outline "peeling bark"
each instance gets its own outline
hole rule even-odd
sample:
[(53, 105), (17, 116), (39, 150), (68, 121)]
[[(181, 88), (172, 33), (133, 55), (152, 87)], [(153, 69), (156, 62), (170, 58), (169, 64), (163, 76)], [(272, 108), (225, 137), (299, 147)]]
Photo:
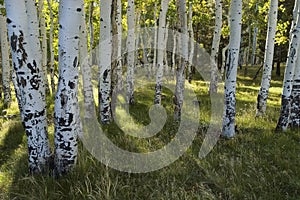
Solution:
[(166, 26), (166, 16), (168, 9), (169, 0), (163, 0), (161, 3), (161, 7), (159, 15), (158, 35), (157, 48), (156, 53), (157, 51), (157, 63), (156, 80), (155, 93), (154, 104), (161, 104), (162, 83), (164, 67), (163, 59), (164, 59), (165, 40)]
[(17, 87), (20, 93), (19, 105), (20, 107), (21, 115), (27, 138), (29, 161), (29, 171), (33, 174), (45, 172), (48, 168), (48, 164), (50, 155), (50, 151), (48, 138), (46, 112), (45, 91), (42, 69), (40, 44), (39, 37), (37, 13), (34, 0), (23, 1), (13, 0), (5, 1), (6, 7), (8, 35), (10, 41), (13, 65), (16, 73)]
[(265, 111), (266, 111), (268, 95), (271, 79), (272, 68), (274, 51), (275, 40), (277, 23), (278, 3), (278, 0), (270, 0), (270, 6), (268, 18), (268, 31), (266, 41), (265, 52), (263, 69), (263, 73), (262, 77), (261, 86), (257, 99), (257, 109), (256, 116), (259, 116), (264, 115)]
[(188, 37), (187, 39), (188, 34), (186, 10), (186, 0), (177, 0), (176, 3), (177, 3), (179, 19), (178, 22), (178, 26), (180, 30), (181, 36), (178, 41), (178, 47), (180, 58), (179, 57), (180, 60), (177, 67), (176, 74), (176, 84), (174, 102), (174, 119), (176, 120), (180, 120), (181, 116), (181, 111), (183, 103), (184, 98), (183, 97), (184, 88), (185, 80), (184, 73), (186, 65), (187, 67), (188, 55)]
[(100, 36), (99, 67), (99, 92), (98, 90), (99, 96), (99, 108), (100, 119), (103, 124), (110, 123), (111, 119), (111, 104), (110, 100), (111, 88), (111, 69), (112, 59), (111, 61), (112, 53), (112, 33), (111, 18), (112, 4), (112, 0), (108, 0), (104, 1), (100, 1)]
[(78, 64), (80, 34), (79, 30), (80, 30), (81, 21), (83, 6), (83, 0), (77, 0), (71, 1), (65, 0), (60, 0), (59, 9), (59, 73), (58, 90), (55, 99), (55, 112), (54, 116), (55, 134), (54, 142), (55, 144), (55, 159), (56, 175), (62, 175), (70, 171), (74, 166), (77, 160), (77, 155), (78, 151), (77, 142), (78, 120), (76, 119), (78, 110)]
[(218, 68), (217, 64), (218, 62), (219, 46), (221, 37), (222, 21), (222, 1), (220, 0), (215, 0), (215, 11), (216, 15), (215, 20), (215, 26), (213, 39), (211, 55), (211, 75), (210, 86), (209, 90), (211, 94), (213, 93), (217, 93), (218, 73)]
[(225, 104), (223, 120), (223, 132), (222, 134), (226, 137), (233, 137), (235, 134), (235, 124), (236, 104), (236, 100), (235, 96), (236, 90), (236, 82), (237, 70), (239, 54), (241, 35), (242, 10), (242, 0), (232, 0), (230, 6), (230, 37), (226, 64), (225, 83), (224, 89), (225, 99), (224, 104)]
[(134, 0), (128, 0), (127, 13), (127, 24), (128, 28), (127, 43), (127, 50), (128, 54), (127, 61), (127, 75), (126, 79), (127, 85), (127, 91), (126, 100), (128, 104), (134, 104), (134, 76), (135, 56), (135, 7)]
[(296, 15), (294, 14), (294, 20), (293, 20), (291, 29), (290, 38), (289, 50), (286, 65), (284, 76), (283, 84), (283, 88), (281, 100), (281, 106), (280, 115), (279, 119), (277, 123), (276, 130), (281, 130), (286, 131), (288, 127), (289, 123), (290, 108), (292, 88), (293, 86), (294, 72), (295, 72), (299, 56), (300, 33), (300, 20), (298, 16), (300, 16), (300, 11), (296, 3), (300, 0), (295, 0), (294, 12)]

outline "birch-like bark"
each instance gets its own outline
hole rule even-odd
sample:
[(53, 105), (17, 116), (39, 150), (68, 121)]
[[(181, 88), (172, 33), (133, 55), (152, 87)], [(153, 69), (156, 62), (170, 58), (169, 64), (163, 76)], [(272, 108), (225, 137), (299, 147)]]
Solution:
[(192, 79), (192, 66), (194, 54), (194, 36), (192, 16), (193, 15), (192, 8), (192, 3), (189, 3), (189, 23), (188, 30), (190, 39), (191, 37), (190, 42), (189, 56), (188, 73), (188, 82), (191, 83)]
[[(88, 34), (85, 19), (85, 12), (83, 9), (81, 19), (80, 33), (79, 52), (80, 58), (79, 60), (82, 77), (83, 90), (84, 102), (84, 116), (86, 119), (90, 119), (91, 117), (96, 116), (96, 112), (95, 108), (93, 91), (92, 78), (92, 73), (91, 68), (92, 66), (90, 61), (90, 57), (92, 53), (92, 50), (89, 56), (88, 51)], [(78, 111), (77, 115), (78, 123), (81, 125), (80, 121), (79, 110)], [(80, 125), (79, 134), (83, 133), (82, 132), (82, 128)]]
[(224, 73), (226, 65), (226, 51), (228, 50), (229, 46), (229, 44), (223, 48), (222, 51), (222, 59), (221, 74), (222, 79), (224, 77)]
[[(255, 63), (256, 49), (257, 44), (257, 40), (258, 28), (256, 24), (253, 30), (253, 34), (252, 47), (252, 52), (251, 61), (251, 65), (252, 67)], [(258, 3), (256, 3), (256, 6), (255, 13), (257, 13), (258, 7)]]
[(99, 63), (99, 102), (99, 107), (100, 119), (103, 124), (110, 123), (111, 119), (111, 106), (110, 102), (111, 82), (111, 68), (112, 60), (111, 62), (112, 52), (112, 33), (111, 18), (112, 4), (112, 0), (100, 1), (100, 40)]
[(9, 107), (11, 102), (11, 89), (10, 85), (11, 75), (11, 69), (9, 55), (9, 45), (8, 40), (6, 23), (6, 19), (2, 14), (2, 12), (0, 12), (0, 33), (1, 53), (2, 73), (2, 82), (4, 98), (4, 103), (5, 107)]
[[(289, 101), (290, 105), (287, 109), (288, 109), (289, 113), (288, 124), (291, 128), (297, 128), (297, 130), (300, 126), (300, 58), (299, 60), (300, 55), (299, 48), (299, 44), (296, 53), (296, 58), (297, 60), (295, 65), (294, 76), (292, 84), (292, 89)], [(282, 129), (285, 130), (287, 129)]]
[(268, 31), (266, 41), (265, 54), (264, 58), (263, 73), (262, 77), (261, 86), (257, 99), (257, 109), (256, 116), (260, 116), (264, 114), (266, 110), (268, 95), (271, 79), (272, 68), (274, 51), (275, 40), (277, 23), (278, 3), (278, 0), (270, 0), (270, 6), (268, 18)]
[(93, 63), (93, 52), (92, 48), (93, 50), (94, 40), (94, 32), (93, 17), (94, 7), (94, 3), (95, 2), (91, 1), (89, 7), (89, 30), (90, 44), (89, 42), (90, 48), (90, 52), (91, 52), (89, 56), (90, 56), (90, 64), (92, 67)]
[(177, 3), (179, 20), (178, 21), (178, 28), (179, 26), (181, 32), (179, 40), (178, 49), (180, 52), (181, 58), (180, 56), (180, 61), (177, 67), (176, 74), (176, 84), (174, 102), (174, 120), (180, 120), (181, 116), (181, 111), (183, 103), (184, 98), (183, 97), (185, 79), (184, 75), (185, 67), (187, 66), (188, 56), (188, 30), (187, 26), (186, 5), (186, 0), (177, 0), (176, 3)]
[(48, 95), (50, 92), (48, 83), (47, 70), (47, 36), (45, 23), (45, 17), (43, 12), (44, 6), (44, 2), (43, 0), (39, 0), (38, 7), (38, 13), (40, 29), (41, 44), (42, 56), (42, 63), (44, 75), (45, 81), (44, 79), (46, 92)]
[(6, 7), (8, 34), (10, 41), (13, 65), (17, 78), (17, 83), (21, 98), (20, 101), (22, 121), (26, 132), (28, 145), (29, 165), (29, 169), (30, 173), (41, 173), (47, 170), (50, 152), (47, 129), (45, 90), (42, 69), (40, 44), (39, 37), (37, 13), (34, 0), (23, 1), (13, 0), (5, 1)]
[(169, 77), (169, 73), (168, 54), (167, 47), (169, 35), (169, 21), (167, 21), (165, 32), (164, 35), (165, 33), (164, 46), (164, 69), (165, 77)]
[(211, 75), (210, 86), (209, 90), (211, 94), (213, 93), (217, 93), (218, 73), (218, 68), (217, 64), (218, 62), (219, 46), (221, 37), (222, 21), (222, 1), (220, 0), (215, 0), (215, 14), (216, 12), (215, 21), (215, 26), (213, 40), (212, 44), (211, 59)]
[(161, 104), (162, 83), (164, 67), (163, 59), (164, 59), (165, 40), (166, 26), (166, 16), (168, 9), (169, 0), (162, 0), (161, 5), (159, 16), (158, 35), (157, 48), (156, 53), (157, 51), (157, 65), (156, 78), (155, 95), (154, 104)]
[(55, 112), (54, 116), (55, 134), (54, 142), (55, 144), (55, 160), (56, 174), (61, 175), (70, 171), (76, 163), (78, 150), (77, 142), (78, 120), (76, 119), (78, 106), (78, 67), (79, 53), (80, 29), (83, 6), (83, 0), (75, 0), (71, 1), (67, 0), (60, 0), (59, 7), (59, 73), (58, 90), (55, 99)]
[(299, 0), (295, 0), (294, 13), (295, 13), (296, 10), (297, 15), (294, 14), (294, 18), (292, 24), (292, 26), (290, 36), (289, 52), (288, 53), (283, 83), (283, 88), (281, 100), (281, 106), (280, 115), (276, 128), (276, 130), (281, 130), (286, 131), (288, 127), (289, 123), (290, 105), (292, 89), (295, 69), (297, 63), (299, 59), (300, 36), (300, 21), (299, 17), (300, 15), (300, 11), (297, 5), (300, 1)]
[(53, 39), (53, 35), (54, 23), (53, 12), (51, 7), (51, 3), (50, 0), (47, 0), (48, 9), (49, 9), (50, 20), (50, 24), (49, 41), (49, 45), (50, 61), (49, 66), (50, 72), (50, 76), (51, 90), (53, 96), (55, 93), (55, 88), (54, 73), (55, 75), (54, 66), (54, 56)]
[(127, 13), (127, 24), (128, 28), (127, 43), (127, 49), (128, 53), (127, 62), (127, 75), (126, 79), (127, 85), (127, 89), (126, 102), (129, 104), (134, 104), (134, 76), (135, 56), (135, 9), (134, 0), (128, 0)]
[(230, 6), (230, 37), (228, 50), (228, 54), (226, 64), (225, 83), (224, 90), (225, 98), (224, 105), (223, 128), (223, 132), (222, 134), (226, 137), (233, 137), (235, 134), (235, 125), (236, 103), (236, 99), (235, 95), (236, 91), (236, 82), (237, 70), (239, 55), (240, 44), (241, 36), (242, 4), (242, 0), (232, 0)]
[(117, 81), (116, 86), (117, 84), (117, 90), (121, 90), (123, 85), (122, 70), (123, 65), (122, 62), (122, 4), (121, 0), (117, 0), (117, 8), (116, 15), (117, 33), (117, 62), (116, 69)]
[(153, 59), (152, 70), (151, 70), (153, 74), (155, 74), (157, 65), (157, 46), (158, 34), (157, 17), (156, 18), (157, 14), (157, 4), (155, 1), (154, 12), (154, 36), (153, 55)]
[(174, 30), (173, 33), (173, 44), (172, 57), (172, 61), (171, 74), (171, 78), (174, 79), (175, 75), (176, 62), (176, 58), (177, 44), (177, 31)]

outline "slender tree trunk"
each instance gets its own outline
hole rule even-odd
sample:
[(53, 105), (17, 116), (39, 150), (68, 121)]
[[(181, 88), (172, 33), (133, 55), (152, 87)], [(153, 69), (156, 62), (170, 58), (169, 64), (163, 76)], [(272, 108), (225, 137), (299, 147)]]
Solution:
[(44, 2), (43, 0), (39, 0), (38, 8), (38, 12), (40, 29), (41, 42), (42, 56), (42, 61), (43, 71), (45, 75), (44, 74), (45, 81), (44, 79), (45, 84), (46, 92), (48, 95), (50, 93), (49, 84), (48, 86), (47, 67), (47, 38), (45, 22), (45, 17), (43, 12), (44, 6)]
[(242, 5), (242, 0), (232, 0), (230, 6), (230, 38), (228, 50), (228, 54), (226, 63), (225, 86), (225, 101), (224, 103), (225, 105), (223, 121), (223, 135), (227, 137), (233, 137), (235, 134), (235, 125), (236, 103), (236, 99), (235, 95), (236, 91), (236, 82), (237, 70), (239, 54), (241, 35)]
[(256, 54), (257, 38), (258, 31), (258, 27), (254, 27), (253, 33), (252, 48), (251, 64), (251, 66), (255, 65)]
[(250, 52), (251, 38), (251, 28), (249, 23), (248, 26), (248, 47), (246, 47), (244, 60), (245, 62), (244, 76), (247, 76), (248, 72), (249, 56)]
[(151, 70), (153, 74), (155, 74), (157, 65), (157, 46), (158, 32), (157, 19), (156, 14), (157, 16), (157, 4), (155, 1), (154, 12), (154, 37), (153, 54), (153, 59), (152, 70)]
[(289, 126), (294, 129), (295, 128), (299, 129), (300, 125), (300, 61), (299, 57), (300, 57), (299, 47), (298, 45), (298, 50), (295, 52), (297, 53), (296, 60), (295, 68), (294, 73), (294, 78), (292, 84), (292, 89), (289, 101), (290, 101), (289, 115), (288, 122)]
[(58, 90), (55, 99), (55, 112), (54, 116), (55, 132), (55, 137), (54, 141), (55, 145), (55, 166), (57, 175), (62, 175), (70, 171), (74, 166), (77, 160), (78, 147), (77, 146), (78, 120), (76, 119), (78, 106), (78, 69), (80, 32), (81, 20), (83, 8), (83, 0), (75, 0), (71, 1), (67, 0), (60, 0), (59, 5), (59, 73)]
[(91, 1), (89, 7), (89, 28), (90, 44), (90, 65), (92, 66), (94, 64), (93, 59), (94, 61), (93, 57), (93, 53), (94, 53), (93, 49), (94, 43), (94, 32), (93, 17), (94, 7), (94, 3), (95, 2)]
[(274, 49), (276, 30), (277, 22), (278, 4), (278, 0), (270, 0), (270, 8), (268, 18), (268, 31), (266, 41), (265, 54), (264, 59), (263, 74), (262, 79), (261, 86), (257, 99), (257, 109), (256, 116), (260, 116), (264, 114), (266, 110), (268, 94), (271, 79), (272, 65), (273, 61)]
[(134, 76), (135, 56), (135, 9), (134, 0), (128, 0), (127, 13), (127, 24), (128, 28), (127, 43), (127, 50), (128, 54), (127, 61), (127, 75), (126, 79), (127, 83), (127, 96), (126, 100), (128, 104), (134, 104)]
[(50, 64), (49, 69), (50, 67), (50, 77), (51, 87), (52, 95), (54, 95), (55, 91), (55, 84), (54, 77), (55, 73), (54, 66), (54, 56), (53, 39), (53, 32), (54, 22), (53, 14), (51, 6), (51, 4), (50, 0), (47, 0), (48, 6), (50, 17), (50, 24), (49, 41), (50, 59)]
[(0, 40), (1, 46), (1, 53), (2, 73), (2, 81), (4, 97), (4, 101), (5, 107), (9, 107), (11, 102), (11, 89), (10, 85), (11, 77), (11, 68), (9, 56), (9, 45), (8, 40), (6, 23), (6, 19), (2, 14), (0, 11), (0, 36), (1, 42)]
[(178, 39), (176, 32), (177, 34), (177, 31), (173, 31), (173, 45), (172, 56), (172, 60), (171, 75), (171, 76), (173, 80), (175, 76), (176, 60), (177, 44), (177, 37)]
[(117, 64), (116, 68), (117, 82), (117, 89), (120, 90), (121, 90), (123, 85), (122, 72), (123, 65), (122, 64), (122, 4), (121, 0), (117, 0), (117, 11), (116, 15), (117, 31), (118, 35), (117, 36)]
[(221, 37), (222, 21), (222, 1), (220, 0), (215, 0), (215, 11), (216, 15), (215, 20), (215, 25), (213, 41), (212, 45), (211, 58), (211, 74), (210, 87), (209, 89), (211, 94), (213, 93), (217, 93), (218, 73), (218, 68), (217, 64), (218, 62), (219, 46)]
[(224, 73), (226, 65), (226, 57), (227, 59), (226, 54), (227, 49), (228, 51), (229, 45), (229, 44), (223, 48), (222, 51), (222, 59), (221, 74), (222, 79), (224, 77)]
[(169, 21), (167, 21), (165, 32), (164, 35), (165, 33), (164, 46), (164, 69), (165, 77), (169, 77), (169, 73), (168, 54), (167, 47), (169, 35)]
[(178, 46), (180, 53), (179, 55), (183, 55), (180, 57), (180, 61), (177, 68), (176, 75), (176, 84), (174, 102), (175, 106), (174, 111), (174, 119), (176, 120), (180, 120), (181, 116), (181, 111), (183, 103), (183, 96), (185, 79), (184, 74), (185, 67), (187, 66), (188, 56), (188, 37), (187, 39), (188, 34), (186, 10), (186, 0), (177, 0), (176, 3), (177, 3), (179, 20), (178, 21), (178, 27), (180, 28), (181, 34), (180, 38), (180, 42)]
[(157, 65), (156, 78), (155, 95), (154, 104), (161, 104), (161, 103), (162, 84), (164, 65), (163, 61), (164, 57), (165, 42), (166, 24), (166, 16), (168, 9), (169, 0), (163, 0), (161, 3), (161, 7), (159, 17), (158, 33), (157, 52)]
[(192, 3), (189, 3), (189, 25), (188, 29), (189, 35), (191, 39), (190, 40), (189, 58), (188, 71), (188, 82), (191, 83), (192, 79), (192, 67), (194, 66), (192, 66), (194, 54), (194, 39), (193, 22), (192, 17), (193, 13), (192, 8)]
[(34, 0), (23, 1), (13, 0), (5, 1), (6, 7), (8, 33), (10, 41), (13, 64), (17, 77), (17, 84), (20, 91), (20, 101), (22, 121), (27, 135), (29, 160), (29, 171), (34, 174), (43, 172), (47, 170), (50, 152), (47, 129), (46, 111), (45, 92), (44, 78), (43, 78), (41, 58), (41, 53), (39, 37), (37, 13)]
[[(84, 10), (83, 9), (81, 18), (80, 35), (80, 40), (79, 45), (80, 47), (79, 52), (80, 58), (79, 60), (82, 77), (83, 90), (84, 102), (84, 110), (85, 118), (89, 119), (94, 116), (96, 116), (96, 113), (94, 99), (93, 91), (92, 78), (92, 73), (91, 69), (92, 65), (90, 56), (93, 54), (91, 50), (89, 56), (88, 51), (88, 34), (86, 25), (85, 14)], [(77, 119), (80, 119), (79, 113), (79, 109), (78, 111), (77, 115)], [(80, 128), (80, 132), (82, 131), (82, 127), (78, 127)], [(81, 120), (76, 123), (80, 124)]]
[(99, 106), (100, 110), (99, 110), (101, 122), (104, 124), (110, 123), (111, 119), (111, 107), (110, 103), (111, 85), (111, 68), (112, 60), (111, 62), (112, 52), (112, 29), (111, 22), (112, 0), (108, 0), (104, 1), (100, 1), (100, 36), (99, 69)]
[[(280, 115), (276, 128), (276, 130), (281, 130), (286, 131), (289, 123), (290, 105), (292, 89), (295, 69), (296, 65), (296, 63), (299, 57), (300, 37), (300, 19), (294, 15), (294, 19), (292, 23), (292, 26), (290, 36), (289, 52), (288, 53), (283, 83), (283, 88), (281, 100), (281, 106)], [(300, 16), (300, 10), (298, 9), (297, 2), (300, 0), (295, 0), (295, 5), (294, 10), (294, 14), (296, 9), (297, 16)]]

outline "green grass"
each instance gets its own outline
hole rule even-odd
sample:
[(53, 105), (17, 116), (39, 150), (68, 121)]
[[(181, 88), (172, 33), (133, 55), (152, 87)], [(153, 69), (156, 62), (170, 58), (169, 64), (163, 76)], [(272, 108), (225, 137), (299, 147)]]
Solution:
[[(237, 93), (237, 113), (236, 122), (239, 133), (235, 138), (228, 140), (220, 139), (210, 154), (203, 159), (198, 159), (198, 153), (210, 121), (210, 98), (207, 94), (207, 83), (198, 80), (192, 83), (200, 101), (200, 125), (198, 134), (192, 145), (182, 157), (170, 165), (160, 170), (144, 174), (133, 174), (117, 171), (105, 166), (94, 158), (79, 141), (79, 157), (77, 165), (73, 172), (56, 180), (50, 176), (39, 176), (33, 177), (28, 175), (27, 170), (26, 138), (19, 119), (10, 120), (0, 119), (0, 199), (26, 199), (30, 200), (51, 199), (147, 199), (264, 199), (300, 199), (300, 131), (290, 131), (283, 133), (275, 133), (274, 129), (279, 115), (280, 106), (281, 84), (282, 77), (277, 77), (273, 74), (274, 79), (271, 84), (267, 112), (264, 117), (255, 118), (256, 106), (256, 97), (259, 89), (260, 79), (252, 81), (252, 76), (256, 73), (257, 67), (248, 69), (248, 77), (243, 77), (243, 71), (239, 71)], [(109, 138), (122, 148), (137, 152), (141, 152), (158, 149), (170, 141), (178, 127), (172, 120), (172, 95), (170, 91), (165, 90), (166, 99), (161, 103), (166, 107), (168, 115), (167, 122), (162, 131), (154, 137), (149, 139), (138, 139), (124, 134), (120, 128), (113, 123), (103, 127)], [(151, 121), (146, 113), (152, 104), (154, 93), (154, 84), (149, 84), (146, 88), (136, 90), (137, 103), (130, 109), (134, 122), (145, 125)], [(49, 100), (48, 112), (50, 116), (53, 111), (53, 101)], [(53, 125), (49, 125), (50, 137), (53, 137)], [(16, 105), (7, 112), (16, 113)]]

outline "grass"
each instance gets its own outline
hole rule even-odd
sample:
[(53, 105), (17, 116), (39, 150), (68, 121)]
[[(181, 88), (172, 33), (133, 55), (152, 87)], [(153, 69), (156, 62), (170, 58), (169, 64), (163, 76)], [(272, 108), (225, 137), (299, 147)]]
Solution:
[[(121, 172), (105, 166), (94, 158), (79, 141), (79, 156), (77, 165), (73, 172), (56, 180), (50, 176), (39, 176), (33, 177), (28, 175), (27, 170), (26, 138), (19, 119), (7, 120), (0, 117), (0, 199), (20, 199), (24, 200), (59, 199), (168, 199), (300, 199), (300, 131), (290, 131), (283, 133), (273, 133), (279, 115), (282, 77), (275, 77), (271, 84), (267, 112), (264, 117), (254, 118), (256, 110), (256, 97), (259, 89), (260, 79), (253, 81), (251, 75), (254, 75), (257, 68), (248, 68), (249, 77), (243, 77), (243, 71), (239, 70), (237, 93), (237, 112), (236, 123), (239, 134), (233, 139), (228, 140), (220, 139), (210, 154), (203, 159), (199, 159), (198, 155), (210, 118), (210, 99), (207, 93), (207, 84), (202, 81), (194, 81), (193, 86), (200, 101), (200, 126), (197, 135), (190, 148), (175, 162), (160, 170), (143, 174), (136, 174)], [(140, 152), (158, 149), (170, 141), (178, 127), (172, 120), (172, 93), (167, 90), (163, 92), (166, 96), (162, 103), (166, 108), (168, 116), (166, 124), (161, 132), (151, 139), (138, 139), (125, 135), (115, 123), (103, 127), (108, 133), (108, 137), (122, 148), (132, 151)], [(137, 103), (129, 109), (135, 122), (146, 125), (151, 119), (146, 114), (152, 103), (154, 85), (149, 84), (146, 88), (136, 90)], [(53, 111), (53, 100), (48, 108), (49, 116)], [(49, 126), (50, 138), (53, 137), (53, 125)], [(16, 105), (7, 111), (11, 113), (16, 113)]]

